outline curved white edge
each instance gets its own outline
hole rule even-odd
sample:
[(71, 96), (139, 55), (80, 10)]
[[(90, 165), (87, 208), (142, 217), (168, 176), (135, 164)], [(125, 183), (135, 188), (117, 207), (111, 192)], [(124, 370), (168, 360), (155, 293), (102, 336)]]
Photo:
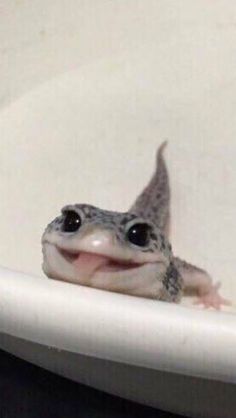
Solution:
[(235, 314), (196, 310), (176, 305), (139, 298), (126, 296), (56, 281), (39, 278), (1, 268), (0, 273), (0, 332), (59, 349), (100, 358), (158, 370), (162, 370), (194, 376), (236, 383), (236, 318)]

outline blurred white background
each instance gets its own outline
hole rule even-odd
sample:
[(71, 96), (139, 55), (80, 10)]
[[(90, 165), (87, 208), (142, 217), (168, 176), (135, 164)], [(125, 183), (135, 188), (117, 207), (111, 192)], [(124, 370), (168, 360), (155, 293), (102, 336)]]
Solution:
[(214, 278), (223, 282), (225, 296), (233, 293), (236, 228), (234, 210), (236, 199), (236, 117), (236, 2), (232, 0), (179, 0), (120, 1), (110, 0), (52, 0), (10, 0), (0, 2), (0, 194), (1, 198), (0, 237), (0, 264), (31, 273), (41, 274), (41, 253), (40, 238), (46, 224), (57, 215), (61, 207), (66, 203), (85, 202), (113, 210), (126, 210), (152, 174), (156, 149), (164, 139), (168, 139), (169, 145), (166, 153), (172, 186), (172, 244), (177, 254), (208, 269)]

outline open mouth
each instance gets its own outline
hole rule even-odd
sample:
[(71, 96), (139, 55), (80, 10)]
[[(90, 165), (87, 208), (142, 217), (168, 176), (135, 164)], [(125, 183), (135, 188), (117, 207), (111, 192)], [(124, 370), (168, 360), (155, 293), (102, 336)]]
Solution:
[(98, 254), (92, 251), (88, 247), (80, 250), (66, 249), (56, 244), (47, 242), (44, 248), (44, 270), (48, 277), (78, 284), (122, 293), (153, 298), (153, 294), (157, 292), (161, 285), (157, 278), (157, 271), (163, 273), (165, 269), (165, 261), (163, 258), (150, 260), (137, 260), (128, 253), (124, 251), (124, 259), (118, 251), (117, 258), (115, 251), (111, 255), (109, 250), (107, 254)]
[(99, 254), (79, 251), (68, 250), (57, 247), (57, 249), (61, 256), (68, 262), (75, 266), (78, 270), (89, 273), (100, 272), (117, 272), (127, 270), (134, 269), (141, 266), (143, 264), (132, 262), (134, 261), (119, 260), (112, 258), (108, 256)]

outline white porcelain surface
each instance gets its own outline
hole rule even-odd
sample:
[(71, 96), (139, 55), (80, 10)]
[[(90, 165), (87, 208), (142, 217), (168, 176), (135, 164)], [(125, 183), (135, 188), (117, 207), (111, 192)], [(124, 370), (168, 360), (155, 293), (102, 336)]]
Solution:
[[(152, 378), (146, 370), (174, 374), (177, 384), (186, 389), (198, 387), (199, 403), (194, 402), (189, 394), (185, 404), (179, 395), (172, 404), (164, 389), (155, 404), (155, 394), (143, 396), (134, 385), (134, 393), (126, 392), (130, 398), (194, 416), (224, 417), (233, 411), (231, 392), (236, 378), (235, 337), (235, 322), (236, 288), (235, 281), (236, 127), (235, 110), (236, 82), (235, 25), (236, 5), (234, 1), (153, 1), (129, 0), (125, 2), (89, 1), (35, 1), (5, 2), (0, 15), (0, 74), (3, 81), (0, 86), (0, 192), (1, 196), (0, 239), (0, 264), (12, 270), (0, 269), (0, 329), (3, 334), (27, 340), (25, 349), (19, 344), (0, 337), (0, 345), (48, 368), (46, 345), (97, 359), (136, 366), (150, 387), (161, 377)], [(154, 167), (154, 156), (157, 146), (166, 138), (170, 141), (166, 155), (172, 187), (172, 222), (171, 241), (177, 254), (209, 270), (214, 279), (222, 281), (222, 293), (233, 302), (227, 313), (202, 311), (192, 307), (192, 300), (183, 300), (190, 308), (152, 302), (46, 280), (42, 275), (40, 237), (45, 226), (66, 203), (86, 202), (109, 209), (122, 210), (128, 208), (149, 177)], [(115, 379), (98, 383), (89, 366), (70, 375), (68, 355), (62, 354), (53, 370), (108, 391), (125, 396)], [(205, 379), (211, 379), (212, 386), (207, 385), (209, 397), (204, 397)], [(221, 398), (210, 393), (211, 387), (223, 394)], [(216, 398), (221, 400), (221, 407), (216, 405)], [(29, 274), (14, 273), (15, 269)]]
[(29, 276), (4, 269), (0, 269), (0, 346), (18, 356), (69, 378), (129, 399), (171, 411), (198, 417), (232, 418), (236, 406), (235, 389), (236, 375), (236, 318), (234, 314), (225, 313), (217, 314), (145, 299), (120, 295), (79, 286)]
[(69, 351), (120, 362), (189, 375), (211, 378), (236, 383), (236, 317), (232, 314), (220, 314), (217, 318), (215, 313), (195, 310), (170, 304), (147, 300), (143, 298), (130, 297), (69, 284), (43, 279), (28, 276), (2, 269), (0, 278), (1, 290), (1, 332), (31, 341)]

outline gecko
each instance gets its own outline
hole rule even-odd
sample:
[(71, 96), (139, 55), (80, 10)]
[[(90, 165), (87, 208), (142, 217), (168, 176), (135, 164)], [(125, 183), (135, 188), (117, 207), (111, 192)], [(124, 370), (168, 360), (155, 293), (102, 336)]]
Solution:
[(43, 268), (44, 273), (50, 278), (119, 293), (176, 303), (180, 302), (184, 294), (192, 293), (197, 296), (195, 303), (201, 304), (207, 308), (220, 309), (223, 304), (230, 303), (219, 294), (220, 283), (214, 283), (207, 272), (175, 256), (169, 239), (170, 223), (170, 189), (168, 172), (163, 152), (167, 144), (166, 140), (157, 150), (155, 171), (147, 185), (127, 212), (118, 212), (101, 209), (89, 204), (70, 204), (62, 208), (61, 214), (48, 224), (42, 236)]

